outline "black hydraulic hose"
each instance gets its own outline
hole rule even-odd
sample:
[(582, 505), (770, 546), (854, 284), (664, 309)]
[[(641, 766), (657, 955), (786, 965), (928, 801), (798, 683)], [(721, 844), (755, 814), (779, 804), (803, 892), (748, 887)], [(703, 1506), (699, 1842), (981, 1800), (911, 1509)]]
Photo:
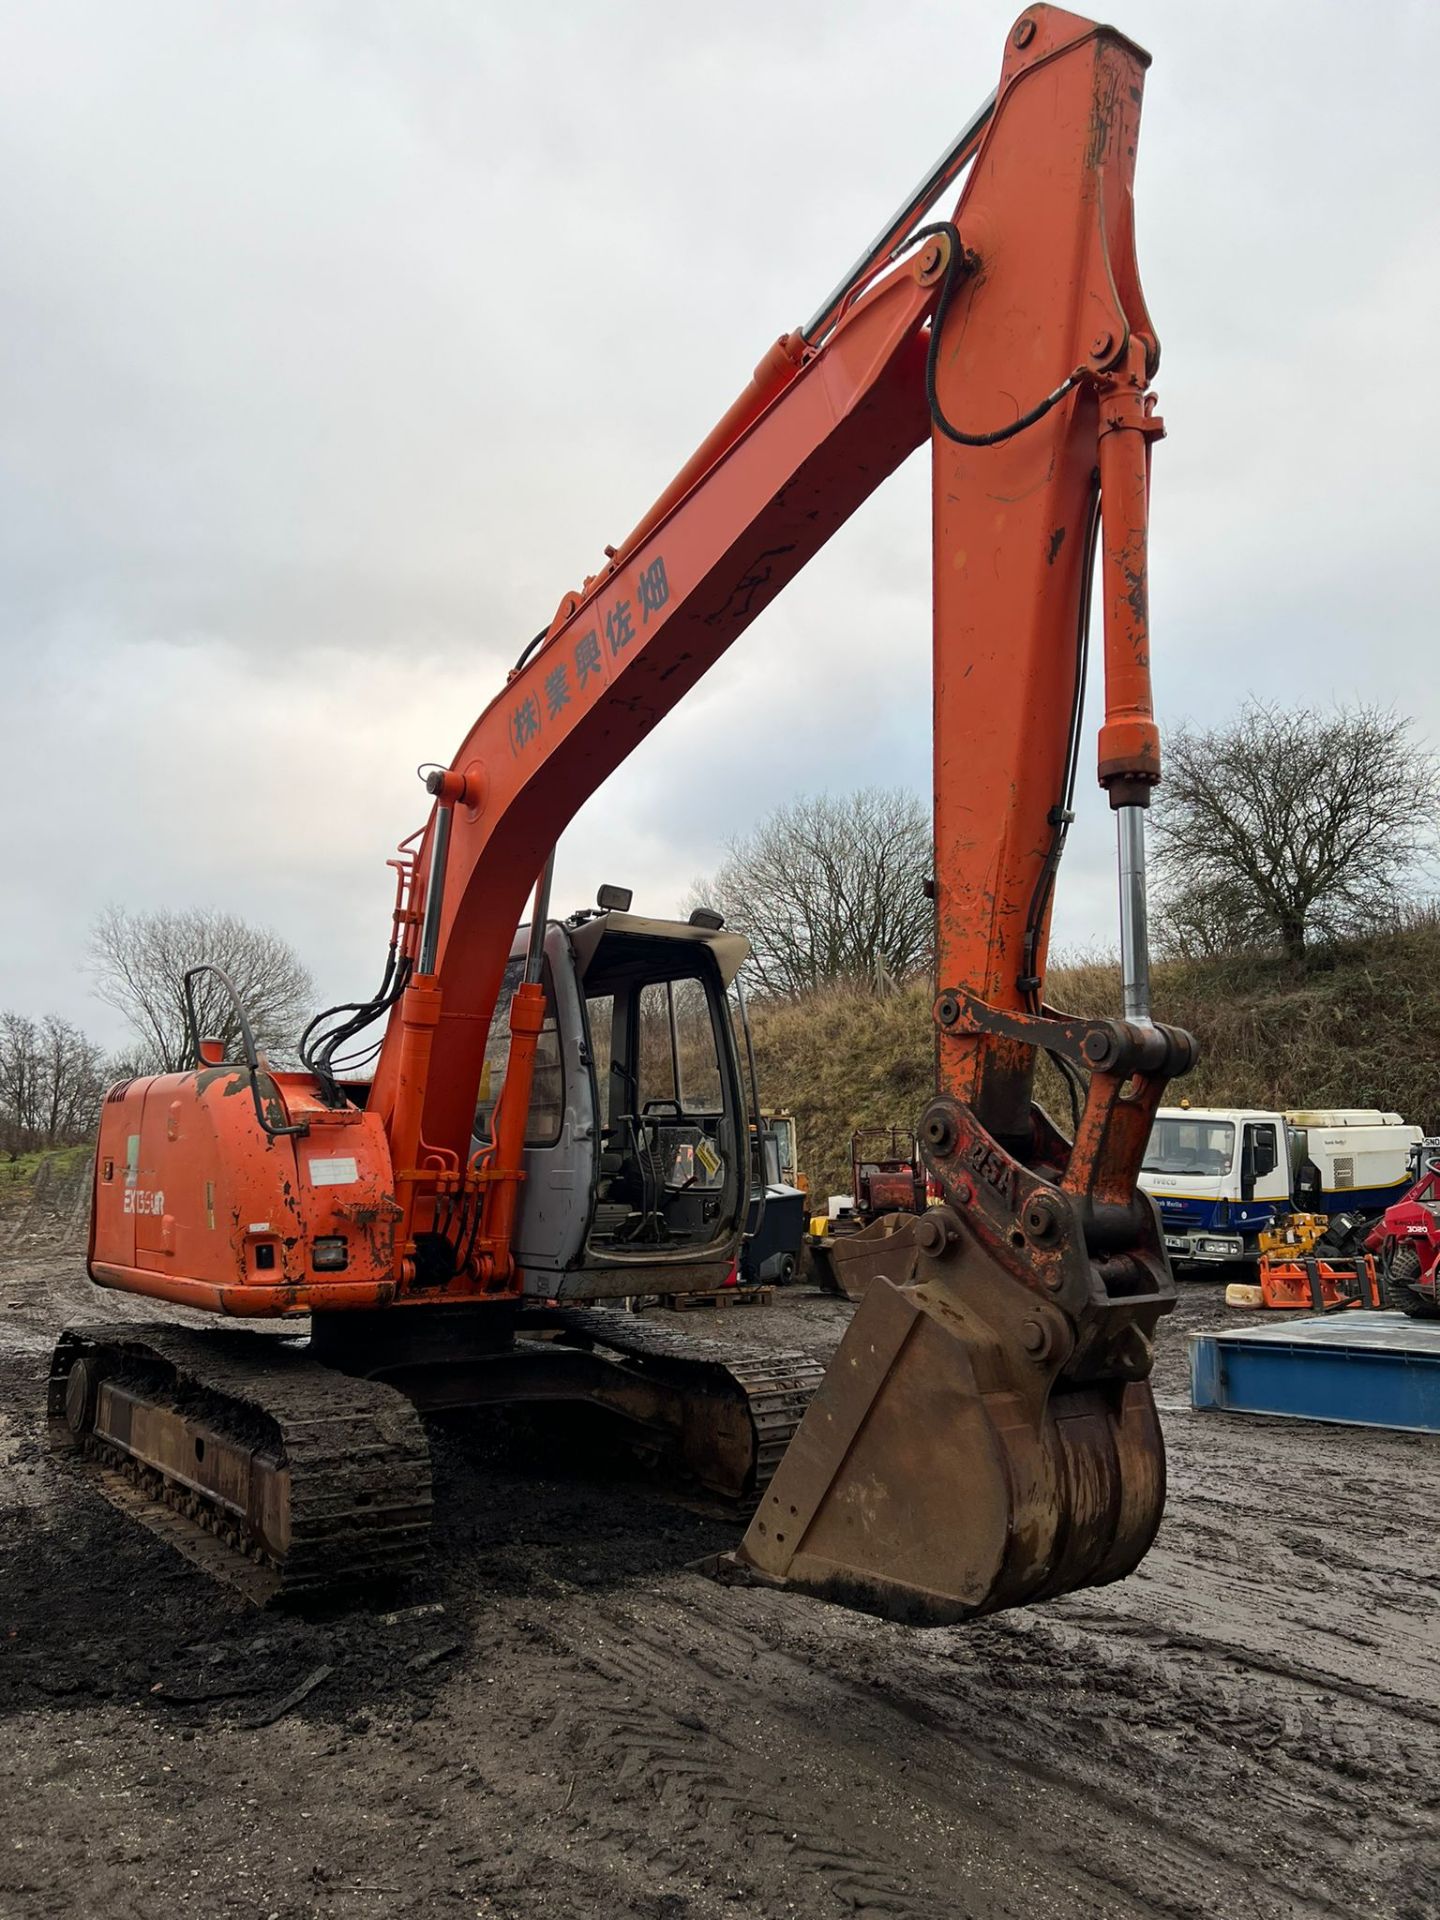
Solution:
[(923, 239), (943, 235), (949, 240), (952, 252), (932, 323), (926, 368), (926, 393), (933, 424), (947, 438), (966, 447), (984, 448), (1004, 443), (1038, 422), (1091, 372), (1086, 366), (1074, 369), (1061, 384), (1016, 419), (988, 432), (972, 433), (957, 427), (945, 416), (937, 394), (938, 357), (944, 322), (950, 304), (967, 270), (957, 226), (947, 220), (920, 229), (903, 243), (907, 250)]
[(1082, 598), (1077, 626), (1075, 679), (1060, 796), (1048, 817), (1053, 837), (1032, 894), (1022, 945), (1019, 987), (1031, 1012), (1038, 1012), (1040, 982), (1036, 965), (1042, 921), (1055, 885), (1058, 870), (1073, 819), (1073, 800), (1077, 775), (1089, 657), (1094, 569), (1100, 529), (1100, 502), (1097, 473), (1093, 479), (1082, 558)]
[(512, 675), (520, 671), (537, 648), (544, 640), (549, 630), (549, 627), (541, 630), (526, 644), (511, 670)]

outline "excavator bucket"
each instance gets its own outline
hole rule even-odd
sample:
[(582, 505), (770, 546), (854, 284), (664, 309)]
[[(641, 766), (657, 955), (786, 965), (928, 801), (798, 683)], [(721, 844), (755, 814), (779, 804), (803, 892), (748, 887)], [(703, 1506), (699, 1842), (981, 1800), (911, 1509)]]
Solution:
[[(946, 1209), (887, 1234), (875, 1255), (885, 1268), (871, 1276), (853, 1321), (738, 1550), (718, 1569), (722, 1578), (791, 1589), (909, 1623), (941, 1625), (1123, 1577), (1141, 1560), (1157, 1529), (1164, 1500), (1164, 1455), (1151, 1389), (1143, 1377), (1070, 1383), (1063, 1372), (1072, 1345), (1064, 1315), (996, 1263)], [(1143, 1339), (1131, 1347), (1136, 1372), (1149, 1365)]]
[(859, 1301), (885, 1264), (882, 1256), (889, 1251), (888, 1242), (895, 1233), (905, 1231), (913, 1222), (913, 1215), (896, 1213), (886, 1215), (854, 1233), (829, 1236), (812, 1255), (822, 1290)]
[(909, 1623), (943, 1625), (1124, 1577), (1144, 1557), (1162, 1518), (1165, 1479), (1163, 1443), (1149, 1383), (1156, 1321), (1175, 1304), (1157, 1216), (1133, 1180), (1165, 1083), (1194, 1059), (1189, 1035), (1156, 1025), (1001, 1014), (952, 989), (936, 1001), (941, 1029), (1037, 1035), (1092, 1070), (1073, 1144), (1034, 1106), (1026, 1163), (1008, 1153), (961, 1100), (939, 1095), (919, 1127), (925, 1170), (943, 1203), (856, 1240), (845, 1288), (859, 1302), (852, 1322), (738, 1548), (717, 1570), (721, 1577), (791, 1589)]

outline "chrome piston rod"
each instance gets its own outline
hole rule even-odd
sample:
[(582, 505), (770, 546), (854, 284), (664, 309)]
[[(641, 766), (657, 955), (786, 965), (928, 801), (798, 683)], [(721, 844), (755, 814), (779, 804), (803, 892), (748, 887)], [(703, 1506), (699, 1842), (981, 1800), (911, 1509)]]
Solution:
[(1132, 804), (1116, 809), (1117, 828), (1123, 1017), (1143, 1026), (1151, 1024), (1151, 995), (1146, 878), (1145, 808)]

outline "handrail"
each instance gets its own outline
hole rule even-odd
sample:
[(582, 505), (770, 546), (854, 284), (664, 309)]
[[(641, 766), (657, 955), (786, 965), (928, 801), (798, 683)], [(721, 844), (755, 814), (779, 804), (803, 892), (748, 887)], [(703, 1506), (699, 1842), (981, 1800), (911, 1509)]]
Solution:
[(194, 1064), (197, 1070), (204, 1066), (193, 982), (202, 974), (211, 974), (217, 978), (228, 995), (238, 1023), (258, 1122), (265, 1133), (272, 1138), (306, 1134), (309, 1130), (308, 1122), (275, 1125), (267, 1118), (259, 1089), (260, 1062), (254, 1033), (235, 985), (226, 972), (216, 965), (204, 963), (187, 970), (183, 977), (187, 1033), (191, 1044)]

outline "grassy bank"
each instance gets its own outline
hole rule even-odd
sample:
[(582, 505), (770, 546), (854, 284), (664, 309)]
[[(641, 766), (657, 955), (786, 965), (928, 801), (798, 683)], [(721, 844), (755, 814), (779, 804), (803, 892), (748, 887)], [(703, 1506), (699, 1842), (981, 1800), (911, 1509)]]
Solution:
[[(1200, 1040), (1201, 1062), (1174, 1092), (1197, 1102), (1261, 1107), (1372, 1106), (1395, 1109), (1432, 1132), (1440, 1132), (1440, 917), (1428, 915), (1403, 928), (1316, 954), (1300, 973), (1276, 957), (1251, 954), (1213, 961), (1163, 964), (1154, 969), (1156, 1017), (1187, 1028)], [(929, 981), (914, 981), (886, 999), (843, 985), (792, 1001), (756, 1003), (752, 1014), (765, 1104), (788, 1107), (798, 1115), (803, 1167), (816, 1194), (849, 1189), (849, 1133), (858, 1126), (913, 1123), (931, 1090), (934, 1037)], [(1052, 968), (1046, 987), (1051, 1002), (1066, 1011), (1109, 1015), (1120, 1005), (1118, 968), (1109, 962)]]
[(77, 1146), (38, 1150), (0, 1159), (0, 1223), (17, 1221), (29, 1211), (37, 1189), (72, 1180), (81, 1166), (88, 1168), (94, 1148), (88, 1143)]

